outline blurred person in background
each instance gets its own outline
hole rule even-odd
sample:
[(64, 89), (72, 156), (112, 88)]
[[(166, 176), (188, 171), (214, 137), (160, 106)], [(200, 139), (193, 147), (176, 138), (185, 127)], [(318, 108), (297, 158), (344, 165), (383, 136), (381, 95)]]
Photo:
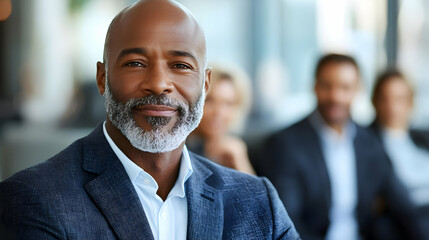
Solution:
[(0, 21), (3, 21), (7, 19), (10, 15), (12, 11), (12, 5), (10, 0), (0, 0)]
[(242, 129), (250, 106), (250, 100), (251, 92), (249, 80), (244, 72), (237, 68), (216, 64), (211, 64), (212, 70), (212, 79), (211, 86), (205, 101), (204, 110), (204, 114), (199, 126), (190, 136), (187, 141), (187, 145), (189, 149), (210, 159), (222, 165), (250, 174), (254, 174), (253, 168), (249, 160), (246, 143), (241, 139), (231, 134), (231, 132), (239, 133)]
[(317, 99), (317, 108), (309, 116), (295, 124), (269, 137), (259, 161), (257, 172), (268, 177), (276, 187), (303, 239), (348, 239), (420, 239), (421, 235), (412, 205), (405, 190), (395, 175), (383, 150), (381, 145), (373, 133), (359, 126), (351, 119), (350, 108), (354, 98), (360, 87), (360, 72), (357, 63), (351, 56), (336, 54), (329, 54), (320, 58), (315, 71), (315, 92)]
[(391, 69), (379, 75), (375, 83), (372, 97), (372, 101), (376, 112), (376, 119), (370, 127), (377, 135), (381, 141), (392, 163), (393, 167), (399, 178), (408, 189), (412, 200), (418, 209), (419, 219), (425, 232), (426, 239), (429, 239), (429, 131), (410, 129), (410, 120), (413, 109), (414, 101), (414, 88), (399, 70)]

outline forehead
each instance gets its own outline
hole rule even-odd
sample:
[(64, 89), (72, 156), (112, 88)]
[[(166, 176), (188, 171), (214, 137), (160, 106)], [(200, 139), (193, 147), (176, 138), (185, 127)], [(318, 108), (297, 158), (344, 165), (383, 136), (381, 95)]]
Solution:
[(357, 81), (359, 77), (359, 75), (358, 71), (354, 65), (349, 63), (327, 63), (321, 70), (319, 76), (319, 80), (330, 81)]
[(394, 76), (396, 77), (392, 77), (385, 82), (384, 87), (383, 84), (381, 89), (383, 90), (383, 91), (388, 93), (393, 92), (397, 93), (398, 92), (403, 93), (407, 93), (411, 92), (411, 90), (409, 86), (402, 78), (398, 77)]
[(235, 92), (236, 88), (233, 82), (230, 78), (220, 78), (215, 81), (212, 82), (211, 89), (220, 89), (224, 90), (226, 89)]
[(156, 16), (143, 16), (134, 14), (134, 15), (124, 17), (120, 19), (115, 23), (114, 30), (112, 30), (110, 43), (111, 57), (115, 58), (120, 51), (127, 48), (136, 48), (134, 47), (144, 48), (148, 50), (155, 49), (168, 51), (173, 50), (186, 51), (192, 53), (198, 58), (202, 58), (205, 50), (204, 45), (204, 40), (196, 22), (192, 19), (188, 17), (172, 17), (168, 18)]

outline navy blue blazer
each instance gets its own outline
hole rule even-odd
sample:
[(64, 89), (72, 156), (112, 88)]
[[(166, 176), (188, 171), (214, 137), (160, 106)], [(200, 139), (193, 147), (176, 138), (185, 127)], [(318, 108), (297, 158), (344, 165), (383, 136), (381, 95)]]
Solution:
[[(70, 146), (46, 162), (20, 172), (0, 183), (0, 211), (1, 239), (140, 239), (154, 239), (142, 206), (131, 182), (123, 166), (110, 147), (103, 134), (101, 124), (89, 135), (75, 142)], [(187, 239), (300, 239), (276, 191), (267, 179), (250, 176), (218, 165), (190, 152), (190, 156), (194, 171), (185, 184), (188, 204), (188, 220)]]
[[(307, 117), (305, 119), (269, 137), (265, 145), (264, 151), (258, 163), (257, 170), (259, 174), (267, 176), (278, 190), (280, 196), (303, 239), (324, 239), (330, 223), (329, 216), (329, 211), (331, 204), (331, 185), (323, 154), (319, 136)], [(394, 175), (393, 170), (379, 142), (373, 134), (361, 127), (357, 126), (357, 131), (354, 143), (356, 157), (358, 200), (358, 205), (355, 211), (361, 236), (365, 239), (420, 239), (421, 233), (415, 218), (413, 207), (405, 189)]]

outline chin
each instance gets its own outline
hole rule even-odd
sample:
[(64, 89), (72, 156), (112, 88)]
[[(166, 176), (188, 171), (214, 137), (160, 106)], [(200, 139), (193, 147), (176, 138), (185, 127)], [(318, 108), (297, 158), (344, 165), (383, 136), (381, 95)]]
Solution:
[(349, 119), (348, 114), (346, 117), (342, 116), (329, 116), (327, 120), (326, 118), (327, 123), (331, 124), (340, 125), (338, 124), (343, 124), (349, 121)]

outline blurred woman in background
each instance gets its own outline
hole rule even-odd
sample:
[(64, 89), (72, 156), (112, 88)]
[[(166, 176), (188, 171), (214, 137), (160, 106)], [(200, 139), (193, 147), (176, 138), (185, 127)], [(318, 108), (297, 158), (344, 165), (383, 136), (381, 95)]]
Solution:
[(397, 70), (389, 70), (379, 76), (376, 82), (373, 93), (372, 99), (376, 112), (376, 121), (370, 126), (379, 137), (383, 144), (386, 152), (390, 159), (396, 173), (399, 178), (408, 189), (412, 200), (417, 208), (420, 216), (420, 221), (425, 232), (427, 239), (429, 239), (429, 131), (410, 129), (410, 120), (413, 108), (414, 100), (414, 90), (412, 86), (406, 79), (402, 73)]
[(244, 127), (246, 117), (250, 108), (250, 100), (251, 93), (250, 84), (246, 74), (239, 69), (230, 66), (212, 65), (211, 86), (206, 98), (203, 117), (199, 126), (188, 138), (187, 145), (190, 150), (206, 157), (222, 165), (250, 174), (254, 174), (254, 170), (250, 163), (245, 142), (237, 136), (241, 132)]

